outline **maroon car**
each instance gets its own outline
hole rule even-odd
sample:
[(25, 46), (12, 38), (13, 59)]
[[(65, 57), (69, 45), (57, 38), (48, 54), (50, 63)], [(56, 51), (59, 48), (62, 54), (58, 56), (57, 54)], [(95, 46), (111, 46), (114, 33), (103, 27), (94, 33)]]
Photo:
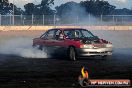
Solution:
[(61, 55), (65, 55), (69, 57), (69, 59), (74, 60), (75, 60), (79, 57), (97, 56), (107, 57), (108, 55), (112, 55), (112, 47), (113, 47), (112, 43), (109, 42), (105, 40), (101, 39), (94, 35), (89, 31), (87, 29), (75, 28), (57, 28), (55, 29), (51, 29), (45, 32), (41, 37), (33, 39), (33, 46), (35, 46), (42, 50), (43, 50), (49, 54), (56, 55), (60, 54)]

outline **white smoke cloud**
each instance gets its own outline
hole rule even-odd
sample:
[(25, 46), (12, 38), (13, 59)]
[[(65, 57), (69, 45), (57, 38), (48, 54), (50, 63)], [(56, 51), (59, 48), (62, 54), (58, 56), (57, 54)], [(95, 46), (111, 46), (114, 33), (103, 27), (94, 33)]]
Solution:
[(4, 43), (1, 43), (0, 46), (0, 54), (6, 54), (15, 55), (27, 58), (47, 58), (48, 57), (47, 53), (46, 53), (43, 51), (36, 49), (38, 48), (33, 48), (32, 45), (32, 39), (28, 38), (12, 38), (14, 39), (6, 40), (5, 39)]

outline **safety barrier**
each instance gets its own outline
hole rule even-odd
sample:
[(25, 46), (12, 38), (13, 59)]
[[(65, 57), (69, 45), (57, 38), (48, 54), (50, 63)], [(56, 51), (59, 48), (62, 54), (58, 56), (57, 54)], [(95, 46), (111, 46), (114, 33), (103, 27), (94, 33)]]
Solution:
[(85, 28), (91, 30), (132, 30), (132, 26), (0, 26), (0, 30), (3, 31), (17, 31), (22, 30), (26, 31), (27, 29), (27, 31), (34, 30), (46, 30), (54, 28)]

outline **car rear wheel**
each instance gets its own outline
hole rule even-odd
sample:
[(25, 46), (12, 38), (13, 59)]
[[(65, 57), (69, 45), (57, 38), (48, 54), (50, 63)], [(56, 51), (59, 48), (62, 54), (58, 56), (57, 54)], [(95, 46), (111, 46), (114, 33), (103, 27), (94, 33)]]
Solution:
[(40, 49), (41, 48), (40, 45), (33, 45), (33, 48)]
[(76, 55), (75, 48), (74, 47), (70, 47), (69, 50), (69, 59), (73, 61), (77, 60), (76, 59)]

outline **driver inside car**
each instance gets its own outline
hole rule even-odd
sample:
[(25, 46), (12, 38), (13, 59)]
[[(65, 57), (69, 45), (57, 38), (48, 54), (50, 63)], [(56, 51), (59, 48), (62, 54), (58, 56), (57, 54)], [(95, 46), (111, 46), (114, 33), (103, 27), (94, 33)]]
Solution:
[(74, 33), (75, 38), (79, 38), (79, 33), (80, 32), (76, 31)]
[(59, 39), (63, 39), (64, 37), (63, 33), (61, 31), (59, 34)]

